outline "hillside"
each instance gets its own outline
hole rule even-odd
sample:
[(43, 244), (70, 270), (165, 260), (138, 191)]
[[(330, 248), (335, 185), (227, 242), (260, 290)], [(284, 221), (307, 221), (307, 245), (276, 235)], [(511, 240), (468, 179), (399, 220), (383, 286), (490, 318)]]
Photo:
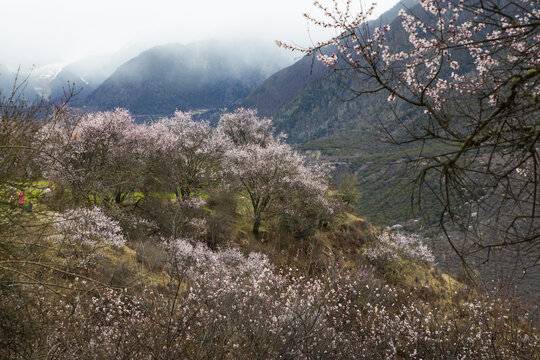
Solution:
[[(508, 267), (509, 255), (504, 252), (495, 256), (481, 242), (486, 241), (507, 243), (507, 239), (502, 240), (514, 225), (511, 215), (519, 205), (511, 201), (503, 208), (499, 207), (508, 195), (506, 184), (485, 197), (491, 186), (500, 179), (488, 178), (503, 169), (502, 160), (510, 154), (517, 156), (527, 153), (522, 145), (515, 146), (496, 143), (495, 150), (485, 143), (461, 158), (468, 170), (460, 173), (447, 194), (443, 190), (451, 177), (445, 177), (452, 165), (443, 168), (441, 160), (458, 152), (457, 147), (450, 145), (455, 138), (445, 132), (447, 121), (459, 132), (485, 120), (482, 111), (496, 111), (493, 104), (482, 104), (482, 93), (463, 97), (461, 88), (448, 92), (442, 101), (453, 105), (440, 112), (447, 118), (440, 123), (431, 122), (424, 133), (419, 128), (429, 121), (420, 107), (416, 108), (399, 101), (387, 102), (388, 92), (367, 93), (355, 98), (354, 89), (361, 89), (367, 79), (359, 75), (363, 71), (370, 72), (360, 66), (357, 72), (340, 71), (341, 76), (321, 70), (323, 66), (306, 57), (292, 67), (283, 70), (264, 82), (242, 105), (258, 109), (265, 115), (273, 117), (278, 131), (288, 134), (288, 141), (334, 169), (336, 182), (348, 174), (356, 174), (358, 187), (363, 197), (355, 204), (358, 212), (377, 225), (425, 232), (444, 247), (448, 240), (439, 225), (444, 225), (449, 238), (464, 249), (467, 238), (482, 244), (470, 251), (471, 263), (481, 264), (483, 259), (489, 258), (494, 265), (480, 270), (486, 279), (506, 277), (507, 281), (516, 284), (515, 291), (524, 298), (537, 299), (539, 273), (535, 259), (525, 256), (519, 260), (532, 266), (522, 273)], [(452, 53), (452, 58), (459, 67), (455, 68), (448, 64), (441, 66), (434, 82), (444, 82), (452, 78), (451, 74), (468, 78), (477, 71), (471, 52), (461, 49)], [(394, 53), (405, 50), (410, 38), (402, 23), (403, 19), (386, 17), (390, 26), (384, 41)], [(537, 129), (537, 107), (535, 101), (524, 106), (523, 113), (513, 114), (512, 121), (526, 123), (527, 128)], [(431, 25), (435, 23), (433, 14), (417, 5), (411, 4), (410, 9), (419, 23)], [(531, 229), (528, 235), (516, 235), (516, 244), (529, 236), (535, 240), (538, 236), (538, 223), (532, 220), (523, 228)], [(530, 167), (537, 163), (538, 136), (530, 139)], [(501, 1), (502, 6), (513, 16), (519, 19), (520, 7), (509, 1)], [(458, 269), (463, 263), (451, 250), (446, 263)], [(513, 170), (509, 170), (501, 177), (508, 176), (507, 182), (517, 187), (521, 180), (509, 175)], [(515, 134), (515, 141), (529, 142), (526, 133)], [(418, 177), (422, 168), (430, 167), (437, 170), (428, 172), (426, 177)], [(522, 201), (533, 209), (538, 203), (535, 198)], [(480, 210), (466, 208), (478, 198)], [(340, 59), (336, 64), (336, 70), (350, 66)], [(532, 77), (539, 73), (532, 65), (527, 73)], [(405, 76), (388, 81), (395, 87)], [(471, 20), (474, 14), (466, 13), (461, 21)], [(384, 64), (384, 56), (374, 57), (378, 64)], [(279, 89), (292, 89), (285, 98)], [(405, 139), (411, 142), (400, 146), (393, 144)], [(466, 196), (455, 195), (465, 188), (469, 191)], [(539, 186), (535, 181), (527, 191), (534, 191)], [(510, 168), (525, 159), (504, 164)], [(453, 212), (454, 217), (442, 217), (443, 209), (446, 213)], [(536, 217), (534, 210), (522, 218)], [(501, 99), (512, 92), (501, 90)], [(531, 39), (531, 49), (535, 49), (538, 43)], [(508, 123), (505, 117), (492, 122)], [(493, 135), (488, 133), (482, 140), (491, 139)], [(432, 119), (437, 117), (436, 111), (431, 111)], [(528, 56), (534, 58), (536, 53), (532, 50)], [(500, 73), (509, 74), (510, 70), (504, 69)], [(296, 84), (287, 83), (287, 76)], [(403, 63), (391, 63), (399, 68)], [(513, 260), (520, 257), (513, 254)], [(419, 31), (420, 37), (426, 32)], [(363, 61), (360, 55), (356, 60)]]
[(42, 119), (36, 105), (22, 104), (25, 116), (1, 115), (2, 128), (21, 129), (0, 138), (6, 145), (0, 167), (0, 357), (8, 359), (56, 358), (61, 359), (207, 359), (226, 358), (251, 359), (312, 359), (435, 358), (451, 359), (496, 357), (507, 360), (538, 357), (540, 345), (533, 312), (507, 291), (504, 283), (486, 283), (487, 290), (464, 276), (456, 278), (436, 268), (437, 259), (427, 240), (417, 234), (375, 229), (368, 221), (356, 215), (350, 204), (359, 194), (344, 186), (332, 189), (323, 169), (307, 164), (304, 157), (273, 132), (271, 121), (243, 108), (221, 115), (217, 127), (196, 120), (191, 113), (178, 112), (155, 123), (139, 123), (126, 109), (80, 114), (57, 108), (52, 119)]
[(304, 57), (292, 65), (275, 73), (265, 81), (242, 101), (242, 106), (246, 108), (256, 108), (261, 116), (272, 116), (276, 111), (289, 103), (291, 99), (298, 97), (300, 92), (304, 90), (309, 84), (329, 75), (329, 70), (317, 61), (313, 61), (313, 58), (308, 57)]
[[(296, 239), (286, 232), (267, 228), (264, 242), (250, 234), (249, 219), (241, 210), (235, 213), (228, 239), (213, 251), (200, 242), (176, 238), (160, 245), (149, 222), (144, 223), (127, 208), (134, 204), (127, 200), (123, 209), (114, 207), (67, 210), (54, 214), (50, 209), (60, 204), (42, 194), (52, 183), (37, 184), (26, 184), (25, 189), (36, 204), (32, 215), (9, 210), (2, 204), (0, 215), (9, 214), (18, 222), (30, 224), (41, 233), (26, 234), (25, 242), (31, 241), (31, 248), (18, 241), (18, 232), (9, 232), (0, 251), (0, 258), (5, 265), (0, 270), (0, 313), (3, 323), (0, 333), (0, 355), (8, 359), (36, 358), (46, 354), (65, 359), (115, 359), (122, 354), (134, 360), (157, 357), (172, 359), (184, 356), (195, 359), (215, 359), (220, 353), (242, 358), (273, 359), (282, 355), (301, 356), (311, 359), (314, 353), (325, 359), (367, 359), (394, 353), (394, 345), (404, 357), (437, 354), (446, 359), (457, 359), (464, 354), (475, 358), (492, 352), (494, 343), (501, 358), (536, 356), (540, 350), (535, 327), (525, 320), (529, 313), (494, 297), (481, 295), (472, 287), (430, 266), (428, 249), (415, 238), (380, 234), (364, 220), (345, 213), (310, 239)], [(221, 211), (211, 197), (207, 211)], [(161, 199), (162, 206), (174, 207), (175, 199)], [(299, 336), (314, 338), (307, 345), (297, 340)], [(69, 193), (61, 202), (70, 203)]]
[[(178, 41), (218, 31), (229, 40), (160, 45), (130, 56), (89, 57), (65, 67), (63, 61), (42, 66), (20, 82), (0, 64), (0, 150), (0, 360), (297, 360), (540, 360), (540, 173), (540, 67), (540, 15), (536, 0), (463, 1), (405, 0), (375, 21), (366, 22), (376, 6), (350, 1), (314, 1), (316, 15), (305, 14), (308, 24), (330, 29), (336, 37), (306, 50), (278, 42), (280, 46), (306, 53), (324, 52), (320, 57), (304, 57), (288, 68), (281, 49), (269, 49), (262, 41), (231, 40), (238, 30), (261, 35), (267, 26), (291, 32), (287, 18), (293, 2), (270, 2), (262, 12), (261, 3), (208, 2), (161, 6), (80, 7), (77, 18), (67, 5), (29, 8), (49, 21), (47, 26), (33, 18), (33, 36), (42, 45), (54, 49), (54, 41), (41, 42), (55, 21), (49, 8), (60, 15), (63, 30), (72, 21), (100, 26), (82, 28), (100, 48), (125, 36), (153, 39), (151, 32)], [(71, 33), (61, 32), (70, 53), (90, 45), (71, 25)], [(66, 82), (74, 83), (77, 98), (59, 102)], [(33, 90), (44, 95), (36, 101), (27, 101)], [(30, 43), (10, 35), (21, 49)], [(10, 98), (10, 87), (19, 87)]]

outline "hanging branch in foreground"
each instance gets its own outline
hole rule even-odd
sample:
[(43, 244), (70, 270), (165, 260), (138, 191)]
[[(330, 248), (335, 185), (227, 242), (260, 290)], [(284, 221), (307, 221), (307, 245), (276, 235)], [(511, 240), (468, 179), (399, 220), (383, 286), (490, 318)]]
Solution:
[(357, 96), (386, 91), (390, 103), (399, 101), (414, 105), (426, 114), (423, 122), (404, 125), (408, 138), (390, 139), (397, 144), (440, 144), (440, 151), (428, 154), (421, 151), (413, 163), (416, 170), (412, 199), (420, 204), (422, 195), (428, 192), (437, 198), (442, 208), (440, 223), (445, 233), (457, 226), (471, 241), (459, 251), (450, 238), (452, 245), (464, 260), (466, 255), (478, 254), (489, 255), (495, 249), (514, 249), (525, 257), (524, 267), (540, 265), (540, 217), (539, 213), (540, 117), (539, 109), (540, 77), (540, 7), (537, 0), (508, 1), (504, 0), (475, 1), (422, 0), (410, 9), (401, 10), (398, 18), (391, 23), (374, 27), (367, 20), (375, 9), (375, 4), (364, 10), (355, 11), (350, 0), (343, 2), (334, 0), (327, 3), (316, 1), (314, 6), (324, 14), (320, 18), (306, 14), (306, 18), (314, 25), (335, 30), (336, 35), (328, 41), (304, 48), (278, 42), (279, 46), (308, 55), (315, 55), (325, 65), (350, 80), (351, 91)]

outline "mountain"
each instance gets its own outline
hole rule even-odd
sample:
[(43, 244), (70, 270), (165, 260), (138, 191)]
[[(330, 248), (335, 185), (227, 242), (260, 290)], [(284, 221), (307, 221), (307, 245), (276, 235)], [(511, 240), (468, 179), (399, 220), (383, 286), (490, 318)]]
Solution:
[(63, 98), (66, 92), (71, 85), (76, 95), (71, 102), (74, 106), (83, 105), (87, 97), (112, 74), (122, 64), (140, 53), (147, 48), (144, 43), (138, 43), (127, 45), (115, 52), (104, 54), (88, 56), (82, 59), (63, 67), (47, 85), (51, 100), (58, 100)]
[(85, 106), (102, 110), (123, 107), (138, 115), (169, 114), (177, 109), (203, 111), (228, 107), (233, 107), (238, 104), (270, 75), (287, 64), (288, 58), (276, 50), (258, 42), (206, 41), (187, 45), (171, 44), (154, 47), (123, 64), (86, 99)]
[[(391, 110), (386, 107), (386, 95), (381, 93), (363, 97), (351, 101), (352, 95), (349, 89), (355, 86), (354, 82), (336, 76), (312, 56), (306, 56), (294, 64), (278, 72), (269, 78), (243, 101), (240, 106), (257, 109), (260, 115), (273, 117), (277, 130), (287, 133), (290, 141), (294, 143), (302, 143), (324, 137), (338, 135), (344, 132), (349, 134), (351, 130), (358, 131), (365, 131), (382, 122), (392, 127), (395, 119)], [(391, 23), (393, 29), (400, 29), (398, 14), (400, 9), (411, 8), (417, 5), (418, 0), (404, 0), (383, 14), (378, 19), (370, 21), (368, 25), (373, 28), (382, 24)], [(396, 44), (407, 43), (406, 34), (402, 31), (393, 31), (392, 35)], [(406, 106), (401, 106), (404, 112), (402, 116), (407, 116), (412, 109)], [(326, 52), (331, 53), (337, 51), (329, 47)]]
[(312, 61), (315, 59), (307, 56), (292, 65), (279, 71), (266, 80), (263, 84), (247, 96), (242, 103), (242, 106), (248, 108), (256, 108), (261, 116), (270, 116), (283, 107), (296, 97), (311, 84), (328, 76), (331, 72), (318, 61)]
[(28, 73), (28, 77), (29, 85), (41, 96), (45, 98), (49, 98), (51, 94), (51, 89), (50, 85), (52, 81), (54, 81), (65, 65), (64, 63), (54, 63), (32, 68)]
[(61, 70), (51, 82), (49, 85), (51, 90), (51, 99), (56, 100), (62, 98), (64, 95), (64, 91), (68, 91), (68, 86), (75, 86), (74, 91), (79, 93), (75, 101), (78, 101), (85, 98), (115, 70), (113, 68), (105, 77), (101, 74), (107, 70), (102, 71), (101, 66), (94, 63), (95, 58), (86, 58), (79, 62), (67, 66)]

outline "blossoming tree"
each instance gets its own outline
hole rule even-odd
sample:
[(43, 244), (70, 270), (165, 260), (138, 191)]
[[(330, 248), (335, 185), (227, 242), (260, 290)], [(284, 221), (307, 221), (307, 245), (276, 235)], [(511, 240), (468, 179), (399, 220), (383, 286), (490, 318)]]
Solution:
[(136, 124), (127, 110), (117, 109), (113, 111), (90, 113), (73, 122), (73, 116), (67, 116), (63, 118), (45, 132), (56, 134), (50, 145), (50, 151), (55, 157), (55, 161), (50, 161), (45, 164), (45, 172), (48, 177), (68, 184), (74, 191), (74, 195), (88, 199), (89, 195), (101, 194), (107, 198), (111, 196), (118, 203), (122, 202), (129, 193), (134, 191), (140, 184), (142, 180), (145, 154), (142, 145), (147, 139), (146, 127)]
[(253, 234), (258, 235), (263, 215), (272, 209), (292, 213), (293, 209), (294, 199), (302, 192), (310, 195), (303, 198), (307, 201), (316, 202), (323, 207), (330, 209), (330, 205), (325, 198), (327, 187), (321, 172), (307, 167), (302, 156), (293, 151), (291, 147), (281, 141), (281, 137), (274, 138), (270, 119), (259, 119), (254, 111), (241, 109), (233, 113), (224, 115), (221, 119), (218, 129), (226, 135), (231, 143), (229, 150), (225, 153), (222, 168), (225, 183), (247, 197), (252, 205), (254, 222), (253, 227)]
[(198, 122), (193, 120), (191, 113), (185, 113), (177, 111), (172, 118), (164, 118), (149, 127), (150, 139), (150, 157), (148, 167), (161, 181), (165, 187), (174, 191), (178, 197), (189, 196), (193, 190), (198, 190), (216, 181), (220, 162), (226, 143), (223, 136), (212, 130), (207, 122)]
[(240, 108), (231, 113), (224, 113), (220, 118), (218, 130), (228, 138), (233, 145), (240, 146), (251, 144), (256, 144), (261, 146), (265, 146), (274, 139), (274, 130), (273, 128), (271, 118), (261, 118), (257, 116), (257, 112), (252, 109)]

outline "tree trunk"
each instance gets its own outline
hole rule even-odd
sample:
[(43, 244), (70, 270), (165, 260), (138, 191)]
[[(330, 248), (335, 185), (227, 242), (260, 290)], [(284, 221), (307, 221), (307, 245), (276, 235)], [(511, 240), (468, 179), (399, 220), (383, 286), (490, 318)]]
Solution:
[(261, 221), (260, 216), (256, 216), (254, 222), (253, 226), (253, 230), (252, 230), (254, 235), (257, 236), (259, 235), (259, 229)]

